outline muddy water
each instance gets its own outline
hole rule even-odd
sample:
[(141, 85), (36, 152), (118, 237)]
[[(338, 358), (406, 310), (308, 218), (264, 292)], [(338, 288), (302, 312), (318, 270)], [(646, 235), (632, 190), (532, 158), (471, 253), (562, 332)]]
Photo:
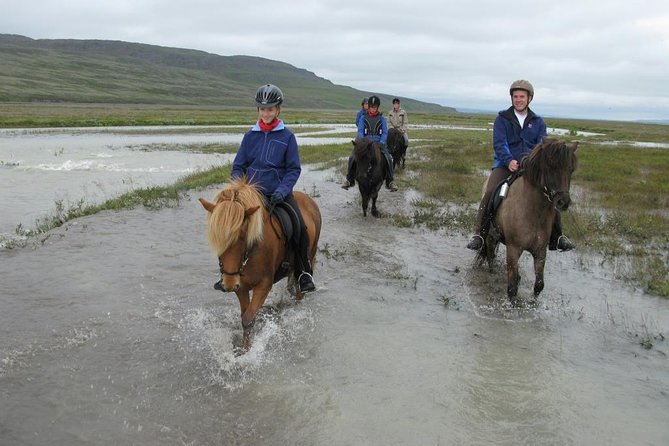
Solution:
[[(196, 200), (198, 196), (213, 197), (215, 189), (191, 193), (179, 208), (105, 213), (73, 221), (26, 248), (0, 252), (0, 445), (282, 445), (403, 445), (407, 444), (600, 445), (665, 445), (669, 443), (669, 367), (667, 342), (657, 336), (669, 327), (669, 301), (642, 294), (617, 280), (593, 258), (576, 253), (548, 254), (545, 289), (536, 308), (511, 309), (506, 304), (502, 271), (492, 273), (471, 268), (472, 254), (464, 248), (466, 235), (391, 226), (390, 218), (362, 218), (358, 192), (341, 190), (332, 171), (305, 171), (297, 188), (315, 194), (325, 220), (315, 277), (319, 290), (298, 304), (290, 298), (283, 281), (276, 286), (255, 329), (252, 348), (245, 356), (234, 356), (241, 332), (236, 297), (212, 289), (218, 266), (204, 239), (204, 211)], [(379, 208), (388, 215), (406, 207), (405, 194), (381, 192)], [(530, 298), (530, 260), (524, 257), (520, 297)], [(654, 347), (645, 351), (638, 342), (649, 335)]]

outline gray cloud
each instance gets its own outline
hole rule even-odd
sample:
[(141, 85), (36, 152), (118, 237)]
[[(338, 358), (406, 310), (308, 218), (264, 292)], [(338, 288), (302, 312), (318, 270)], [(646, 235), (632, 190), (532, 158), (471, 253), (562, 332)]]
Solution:
[(288, 2), (209, 0), (182, 2), (151, 0), (96, 2), (73, 0), (69, 2), (27, 0), (4, 6), (0, 22), (0, 32), (20, 34), (35, 38), (64, 38), (120, 40), (202, 50), (221, 55), (246, 54), (284, 61), (340, 84), (364, 90), (411, 97), (454, 107), (497, 110), (508, 106), (507, 87), (517, 77), (532, 80), (537, 91), (533, 108), (546, 116), (617, 119), (669, 119), (669, 4), (666, 0), (612, 1), (573, 0), (528, 2), (475, 0), (469, 2), (411, 1), (361, 2), (342, 0), (335, 3), (318, 0)]

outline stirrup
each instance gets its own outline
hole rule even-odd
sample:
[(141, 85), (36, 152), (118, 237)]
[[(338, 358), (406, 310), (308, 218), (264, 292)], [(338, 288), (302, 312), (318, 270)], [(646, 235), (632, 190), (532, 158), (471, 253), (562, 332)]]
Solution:
[[(298, 278), (298, 285), (302, 294), (305, 294), (310, 292), (315, 291), (316, 288), (313, 280), (313, 276), (309, 273), (305, 271), (306, 272), (302, 272)], [(306, 276), (304, 285), (302, 281), (303, 276)]]
[(564, 252), (569, 251), (575, 248), (575, 246), (566, 236), (562, 235), (561, 234), (558, 238), (556, 245), (556, 249), (560, 252)]
[(478, 251), (479, 250), (483, 247), (484, 241), (483, 237), (478, 234), (474, 234), (476, 235), (473, 235), (466, 247), (469, 249)]

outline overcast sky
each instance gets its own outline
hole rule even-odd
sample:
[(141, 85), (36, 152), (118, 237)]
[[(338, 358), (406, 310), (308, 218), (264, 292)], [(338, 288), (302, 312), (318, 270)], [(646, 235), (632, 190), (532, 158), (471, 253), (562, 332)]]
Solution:
[(465, 109), (500, 110), (509, 106), (508, 86), (514, 79), (529, 79), (535, 86), (535, 99), (530, 107), (543, 116), (625, 120), (652, 119), (669, 120), (669, 0), (551, 0), (519, 1), (481, 0), (459, 1), (440, 0), (366, 1), (338, 0), (240, 0), (125, 0), (103, 1), (81, 0), (1, 0), (0, 32), (49, 39), (61, 38), (118, 40), (201, 50), (220, 55), (251, 55), (282, 61), (310, 71), (335, 83), (366, 91), (398, 95)]

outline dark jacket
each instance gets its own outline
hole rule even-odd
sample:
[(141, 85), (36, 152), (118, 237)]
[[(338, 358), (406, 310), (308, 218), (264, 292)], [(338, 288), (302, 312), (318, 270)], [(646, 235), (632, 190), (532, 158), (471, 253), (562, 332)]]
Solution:
[(277, 190), (284, 198), (291, 194), (301, 172), (301, 167), (297, 144), (295, 136), (281, 121), (271, 132), (263, 132), (257, 123), (252, 129), (245, 134), (234, 160), (231, 175), (232, 179), (246, 175), (249, 181), (258, 186), (263, 194), (270, 196)]
[(547, 134), (547, 130), (546, 125), (543, 119), (528, 108), (528, 114), (521, 129), (518, 119), (517, 120), (512, 106), (508, 110), (500, 111), (494, 123), (493, 130), (493, 137), (494, 159), (493, 168), (502, 167), (508, 167), (509, 163), (514, 159), (520, 162), (523, 157), (529, 154), (536, 145), (540, 143)]
[(380, 143), (385, 146), (387, 141), (388, 133), (387, 123), (386, 119), (380, 111), (376, 116), (369, 116), (369, 114), (363, 114), (357, 122), (358, 133), (357, 131), (357, 138), (360, 139), (367, 137), (371, 138), (375, 142)]

